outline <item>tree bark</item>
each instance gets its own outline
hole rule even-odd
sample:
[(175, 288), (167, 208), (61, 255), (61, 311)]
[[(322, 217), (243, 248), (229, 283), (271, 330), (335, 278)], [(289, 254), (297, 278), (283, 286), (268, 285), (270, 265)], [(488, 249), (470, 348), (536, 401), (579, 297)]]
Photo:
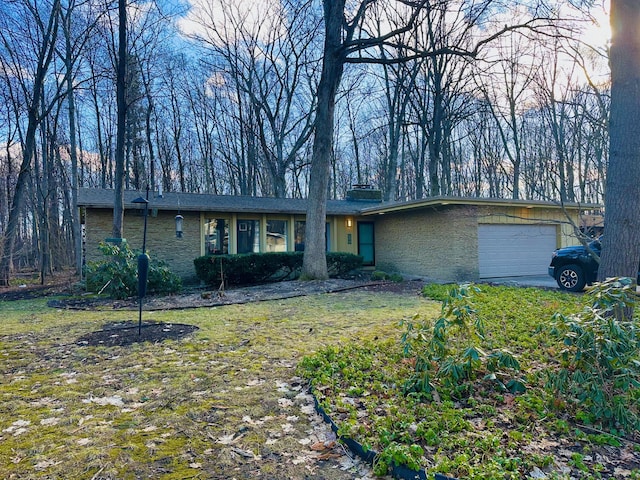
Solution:
[(63, 30), (65, 38), (65, 54), (64, 61), (67, 72), (67, 95), (69, 126), (69, 151), (71, 163), (71, 211), (75, 266), (77, 274), (81, 274), (82, 264), (82, 244), (80, 218), (78, 207), (78, 190), (79, 186), (78, 175), (78, 154), (76, 134), (76, 117), (75, 102), (73, 82), (73, 70), (71, 35), (71, 19), (73, 10), (69, 9), (63, 19)]
[(118, 36), (119, 40), (118, 53), (116, 85), (117, 123), (114, 182), (115, 186), (114, 210), (112, 234), (114, 238), (122, 238), (124, 215), (125, 146), (126, 134), (126, 118), (127, 114), (126, 93), (127, 47), (126, 16), (126, 0), (119, 0), (118, 4), (119, 18), (119, 29)]
[(328, 194), (328, 183), (330, 176), (331, 159), (334, 125), (334, 114), (337, 90), (344, 70), (344, 57), (341, 40), (343, 14), (345, 5), (344, 0), (324, 0), (325, 38), (322, 70), (317, 93), (318, 100), (314, 125), (315, 131), (313, 144), (305, 234), (305, 245), (302, 278), (311, 279), (328, 279), (326, 259), (326, 242), (325, 238), (326, 206)]
[(640, 23), (640, 3), (635, 0), (611, 0), (611, 13), (612, 41), (610, 52), (611, 78), (611, 106), (609, 130), (610, 144), (609, 149), (609, 165), (607, 173), (605, 205), (605, 233), (602, 245), (602, 253), (598, 279), (602, 280), (614, 276), (624, 276), (636, 278), (640, 257), (640, 123), (638, 119), (640, 115), (640, 37), (637, 33), (637, 27)]

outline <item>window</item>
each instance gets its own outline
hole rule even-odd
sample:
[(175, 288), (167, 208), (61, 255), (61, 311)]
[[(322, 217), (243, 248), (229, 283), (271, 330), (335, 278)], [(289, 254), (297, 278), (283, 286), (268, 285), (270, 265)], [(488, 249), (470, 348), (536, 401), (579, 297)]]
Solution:
[(237, 224), (237, 253), (258, 253), (260, 250), (260, 230), (259, 226), (260, 222), (257, 220), (238, 219)]
[(210, 219), (205, 222), (205, 254), (210, 255), (228, 254), (229, 232), (229, 223), (228, 219)]
[(328, 222), (326, 223), (325, 234), (325, 249), (327, 252), (331, 251), (330, 245), (330, 237), (331, 239), (330, 232), (330, 223)]
[(266, 252), (286, 252), (288, 247), (288, 222), (285, 220), (268, 220), (266, 224)]
[[(306, 221), (295, 221), (295, 251), (304, 251), (305, 241), (305, 233)], [(330, 225), (327, 221), (325, 231), (325, 247), (326, 251), (330, 251)]]
[(295, 231), (295, 236), (294, 251), (304, 251), (305, 237), (305, 233), (306, 221), (295, 221), (294, 229)]

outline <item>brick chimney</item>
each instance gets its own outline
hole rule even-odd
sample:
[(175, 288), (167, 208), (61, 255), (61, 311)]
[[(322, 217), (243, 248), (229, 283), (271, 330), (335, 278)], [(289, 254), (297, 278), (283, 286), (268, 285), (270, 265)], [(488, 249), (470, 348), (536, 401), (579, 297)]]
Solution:
[(382, 192), (378, 189), (374, 189), (371, 185), (365, 184), (354, 184), (351, 189), (347, 191), (346, 199), (350, 201), (373, 201), (382, 202)]

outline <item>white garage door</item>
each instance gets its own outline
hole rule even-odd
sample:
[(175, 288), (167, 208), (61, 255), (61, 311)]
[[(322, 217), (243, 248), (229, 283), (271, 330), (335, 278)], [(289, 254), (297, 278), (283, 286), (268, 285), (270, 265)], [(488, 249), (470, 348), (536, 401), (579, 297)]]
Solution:
[(488, 224), (478, 226), (478, 244), (479, 274), (480, 278), (533, 275), (546, 275), (552, 252), (557, 248), (556, 241), (556, 225), (508, 225)]

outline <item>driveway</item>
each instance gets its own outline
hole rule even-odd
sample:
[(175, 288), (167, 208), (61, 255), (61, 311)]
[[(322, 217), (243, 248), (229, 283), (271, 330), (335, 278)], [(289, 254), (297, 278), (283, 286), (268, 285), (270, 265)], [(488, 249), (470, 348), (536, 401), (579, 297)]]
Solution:
[(523, 276), (503, 277), (487, 278), (479, 280), (478, 283), (484, 283), (505, 285), (518, 286), (537, 287), (554, 289), (558, 289), (558, 286), (556, 282), (551, 276), (545, 275), (541, 275), (537, 276)]

